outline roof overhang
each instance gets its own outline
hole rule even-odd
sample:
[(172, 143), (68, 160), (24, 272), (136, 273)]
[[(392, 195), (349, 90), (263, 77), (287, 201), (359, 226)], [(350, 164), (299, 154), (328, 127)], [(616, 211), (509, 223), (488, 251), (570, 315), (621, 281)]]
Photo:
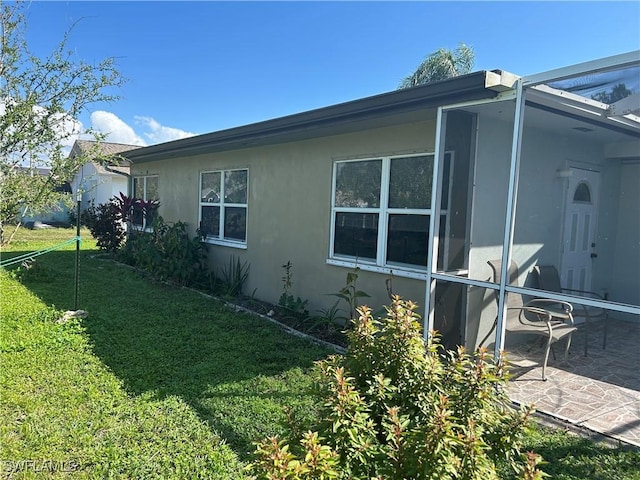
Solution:
[[(638, 69), (640, 65), (640, 50), (557, 69), (523, 78), (523, 86), (526, 92), (527, 105), (550, 112), (634, 138), (640, 138), (640, 93), (638, 93)], [(606, 97), (594, 94), (596, 88), (609, 90), (616, 86), (626, 88), (628, 97), (613, 100), (611, 104), (603, 103)], [(634, 84), (626, 85), (627, 80)]]
[(448, 104), (496, 97), (500, 92), (513, 88), (517, 76), (501, 71), (482, 71), (442, 81), (374, 96), (274, 119), (128, 151), (122, 154), (134, 164), (258, 146), (263, 146), (347, 133), (435, 117), (435, 108)]

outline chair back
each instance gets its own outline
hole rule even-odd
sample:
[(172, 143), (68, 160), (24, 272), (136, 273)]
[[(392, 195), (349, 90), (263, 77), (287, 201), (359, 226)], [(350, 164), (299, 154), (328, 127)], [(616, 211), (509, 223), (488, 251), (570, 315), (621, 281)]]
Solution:
[[(501, 279), (502, 260), (491, 260), (487, 262), (493, 271), (493, 278), (495, 283), (500, 283)], [(506, 293), (507, 297), (507, 308), (513, 307), (518, 308), (523, 306), (522, 296), (515, 293)], [(517, 281), (519, 274), (517, 264), (511, 260), (508, 270), (509, 285), (513, 285), (517, 286)], [(495, 298), (498, 303), (498, 291), (496, 291)]]
[(551, 265), (538, 265), (533, 268), (536, 273), (538, 281), (538, 285), (540, 289), (552, 292), (561, 293), (562, 289), (559, 274), (555, 266)]

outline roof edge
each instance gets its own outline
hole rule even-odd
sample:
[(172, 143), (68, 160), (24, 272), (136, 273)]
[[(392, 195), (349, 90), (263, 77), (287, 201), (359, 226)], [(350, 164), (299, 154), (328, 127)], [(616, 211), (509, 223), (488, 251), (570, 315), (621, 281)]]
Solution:
[(483, 70), (469, 74), (423, 85), (394, 91), (281, 117), (186, 138), (140, 148), (121, 153), (125, 157), (135, 163), (159, 160), (174, 156), (178, 154), (193, 155), (203, 148), (212, 145), (228, 145), (229, 149), (249, 146), (252, 139), (263, 139), (297, 131), (309, 130), (316, 127), (392, 113), (433, 105), (434, 100), (452, 99), (475, 92), (489, 98), (497, 96), (500, 91), (508, 90), (510, 78), (502, 72), (498, 73)]

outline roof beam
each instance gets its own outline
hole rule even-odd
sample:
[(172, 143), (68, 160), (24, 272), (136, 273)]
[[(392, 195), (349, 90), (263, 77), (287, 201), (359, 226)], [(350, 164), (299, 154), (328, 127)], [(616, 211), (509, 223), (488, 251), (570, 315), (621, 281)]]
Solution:
[(636, 65), (640, 64), (640, 50), (639, 50), (586, 62), (541, 73), (524, 77), (523, 85), (526, 87), (554, 81), (558, 81), (573, 77), (627, 68)]

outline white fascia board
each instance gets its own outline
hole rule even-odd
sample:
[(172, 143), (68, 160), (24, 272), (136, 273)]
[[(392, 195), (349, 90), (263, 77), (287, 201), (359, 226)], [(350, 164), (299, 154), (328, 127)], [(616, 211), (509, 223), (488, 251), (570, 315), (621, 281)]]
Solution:
[(562, 80), (568, 78), (590, 74), (625, 68), (640, 64), (640, 50), (603, 58), (540, 73), (523, 77), (523, 86), (528, 87), (539, 84)]
[(635, 93), (616, 102), (610, 105), (607, 111), (607, 116), (617, 117), (629, 115), (633, 115), (637, 117), (640, 113), (640, 93)]

